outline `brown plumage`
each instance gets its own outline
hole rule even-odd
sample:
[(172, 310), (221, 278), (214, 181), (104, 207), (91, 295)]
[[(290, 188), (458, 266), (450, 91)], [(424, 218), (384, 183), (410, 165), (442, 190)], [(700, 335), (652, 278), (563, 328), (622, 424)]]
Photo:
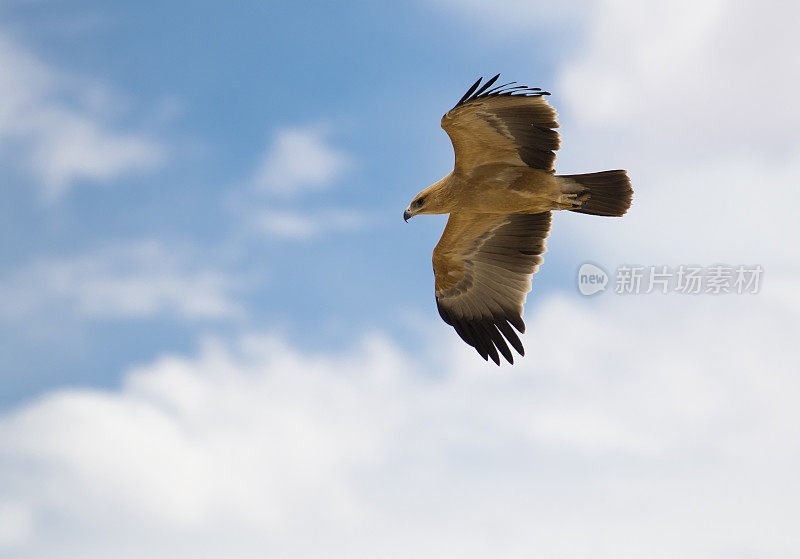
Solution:
[(456, 154), (453, 172), (417, 195), (404, 213), (405, 221), (417, 214), (450, 214), (445, 230), (433, 253), (436, 303), (441, 317), (486, 360), (490, 357), (499, 365), (501, 355), (513, 364), (509, 343), (521, 356), (525, 350), (515, 330), (524, 333), (523, 305), (531, 286), (531, 277), (541, 264), (551, 220), (551, 210), (565, 210), (602, 216), (622, 216), (630, 206), (632, 194), (631, 184), (624, 169), (577, 175), (554, 175), (553, 165), (560, 143), (555, 112), (543, 98), (548, 92), (511, 83), (493, 87), (499, 74), (482, 85), (480, 78), (442, 119), (441, 124), (451, 139)]

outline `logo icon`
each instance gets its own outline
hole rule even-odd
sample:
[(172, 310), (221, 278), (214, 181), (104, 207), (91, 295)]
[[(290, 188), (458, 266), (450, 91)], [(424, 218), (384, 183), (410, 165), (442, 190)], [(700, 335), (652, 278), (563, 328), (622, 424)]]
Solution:
[(589, 296), (599, 292), (604, 291), (608, 282), (608, 275), (603, 269), (596, 265), (589, 263), (583, 263), (578, 270), (577, 280), (578, 290), (582, 295)]

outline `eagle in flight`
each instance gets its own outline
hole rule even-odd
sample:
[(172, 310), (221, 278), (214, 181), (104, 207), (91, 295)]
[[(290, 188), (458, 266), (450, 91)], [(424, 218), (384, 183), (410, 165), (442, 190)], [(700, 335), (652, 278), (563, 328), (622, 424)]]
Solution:
[(448, 324), (487, 361), (489, 357), (499, 366), (500, 354), (513, 364), (509, 343), (521, 356), (525, 349), (514, 329), (523, 334), (525, 327), (522, 317), (523, 305), (531, 286), (531, 278), (542, 262), (553, 209), (602, 216), (622, 216), (630, 207), (632, 196), (631, 183), (624, 169), (573, 175), (556, 175), (554, 170), (555, 152), (560, 146), (555, 110), (543, 98), (548, 92), (511, 83), (495, 86), (499, 74), (482, 84), (480, 77), (453, 108), (442, 117), (441, 125), (450, 137), (455, 153), (455, 168), (445, 177), (416, 195), (404, 213), (405, 220), (419, 214), (450, 214), (442, 236), (433, 252), (436, 303), (441, 317)]

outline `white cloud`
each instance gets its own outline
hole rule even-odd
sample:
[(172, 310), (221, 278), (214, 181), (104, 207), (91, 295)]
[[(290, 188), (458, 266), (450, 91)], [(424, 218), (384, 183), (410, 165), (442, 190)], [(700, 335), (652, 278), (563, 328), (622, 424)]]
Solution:
[(794, 249), (782, 239), (800, 235), (793, 211), (800, 201), (796, 186), (800, 172), (800, 143), (794, 126), (800, 116), (794, 93), (800, 84), (800, 68), (790, 57), (800, 50), (800, 37), (791, 30), (800, 13), (797, 4), (769, 2), (765, 4), (711, 0), (658, 3), (623, 0), (600, 0), (584, 50), (563, 67), (556, 92), (565, 100), (563, 129), (565, 140), (558, 167), (571, 172), (607, 167), (628, 167), (635, 187), (634, 205), (613, 238), (591, 233), (595, 220), (567, 219), (581, 238), (592, 239), (603, 252), (622, 251), (629, 258), (679, 262), (720, 260), (767, 263), (771, 269), (795, 270)]
[(324, 189), (339, 179), (352, 163), (348, 155), (330, 145), (327, 139), (328, 133), (324, 127), (316, 125), (305, 127), (286, 128), (277, 131), (272, 143), (264, 153), (252, 181), (257, 188), (276, 194), (291, 195), (306, 191)]
[(7, 320), (44, 313), (53, 313), (58, 309), (65, 308), (81, 316), (101, 318), (116, 317), (150, 317), (160, 315), (197, 319), (209, 319), (235, 316), (241, 311), (233, 296), (238, 284), (227, 275), (209, 266), (195, 264), (191, 248), (166, 246), (153, 240), (103, 247), (91, 252), (76, 256), (43, 259), (33, 263), (0, 280), (0, 308)]
[(123, 101), (101, 84), (67, 74), (46, 64), (7, 33), (0, 31), (0, 153), (11, 159), (21, 154), (21, 162), (40, 184), (44, 201), (55, 201), (81, 180), (104, 182), (134, 171), (150, 171), (162, 165), (166, 157), (164, 146), (145, 134), (121, 130), (113, 124), (113, 116)]
[[(277, 130), (272, 143), (266, 150), (251, 182), (255, 188), (275, 196), (290, 197), (306, 192), (324, 189), (333, 185), (352, 165), (351, 156), (329, 144), (327, 127), (318, 125), (288, 128)], [(253, 195), (246, 193), (240, 194), (245, 200), (237, 200), (234, 204), (249, 232), (266, 235), (278, 239), (308, 240), (332, 233), (355, 230), (363, 226), (366, 220), (359, 212), (342, 208), (326, 208), (315, 210), (286, 206), (282, 208), (264, 207), (262, 200), (247, 200)]]
[(246, 336), (235, 342), (209, 341), (196, 356), (169, 355), (131, 371), (117, 391), (66, 390), (53, 393), (0, 418), (0, 491), (33, 513), (33, 529), (19, 549), (31, 557), (51, 557), (55, 551), (86, 557), (171, 557), (175, 555), (261, 557), (265, 553), (289, 557), (399, 557), (670, 557), (793, 556), (800, 553), (794, 525), (799, 501), (795, 480), (800, 458), (795, 442), (800, 434), (798, 356), (792, 341), (797, 338), (800, 308), (784, 306), (781, 294), (768, 291), (754, 297), (689, 297), (607, 298), (593, 304), (557, 298), (540, 305), (525, 338), (529, 355), (513, 368), (486, 366), (450, 332), (407, 355), (380, 336), (370, 336), (350, 352), (310, 354), (269, 336)]
[(33, 528), (33, 513), (32, 508), (28, 505), (15, 502), (6, 502), (0, 501), (0, 548), (13, 546), (23, 543), (31, 536)]
[(638, 2), (630, 0), (601, 0), (598, 5), (585, 49), (563, 69), (561, 83), (562, 94), (566, 95), (577, 120), (606, 128), (623, 129), (638, 135), (631, 143), (638, 142), (644, 135), (649, 145), (656, 142), (670, 153), (695, 159), (704, 157), (709, 153), (762, 154), (781, 149), (789, 141), (793, 150), (798, 143), (793, 124), (800, 116), (793, 91), (800, 82), (800, 70), (790, 57), (800, 46), (800, 38), (791, 32), (792, 24), (800, 14), (800, 7), (794, 4), (768, 2), (758, 5), (743, 1), (689, 0), (668, 3)]
[(365, 219), (361, 214), (346, 209), (329, 209), (324, 211), (312, 212), (305, 212), (274, 210), (264, 210), (255, 214), (251, 221), (254, 230), (270, 236), (289, 239), (305, 240), (319, 237), (322, 235), (336, 232), (356, 230), (363, 226)]

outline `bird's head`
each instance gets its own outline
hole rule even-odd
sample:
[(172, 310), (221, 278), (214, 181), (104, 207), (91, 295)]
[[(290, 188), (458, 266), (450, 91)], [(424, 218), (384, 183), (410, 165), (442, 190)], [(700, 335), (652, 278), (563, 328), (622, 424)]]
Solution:
[(438, 214), (449, 213), (451, 209), (448, 201), (450, 197), (447, 194), (449, 191), (446, 177), (417, 194), (404, 212), (403, 218), (406, 222), (412, 217), (419, 214)]
[(414, 198), (408, 207), (404, 212), (403, 216), (406, 223), (413, 216), (421, 213), (425, 213), (426, 203), (428, 200), (428, 195), (423, 191)]

